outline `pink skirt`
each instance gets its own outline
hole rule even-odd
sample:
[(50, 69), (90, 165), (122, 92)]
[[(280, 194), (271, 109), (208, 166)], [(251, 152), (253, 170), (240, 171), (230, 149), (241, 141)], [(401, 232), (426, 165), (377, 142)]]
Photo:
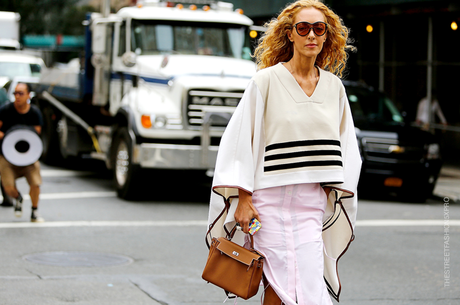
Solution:
[(262, 227), (254, 236), (254, 247), (266, 257), (266, 262), (264, 266), (264, 274), (270, 285), (281, 299), (283, 304), (290, 305), (330, 305), (332, 302), (327, 290), (323, 277), (323, 255), (322, 220), (327, 201), (326, 195), (319, 184), (299, 184), (258, 190), (253, 193), (253, 204), (259, 213)]

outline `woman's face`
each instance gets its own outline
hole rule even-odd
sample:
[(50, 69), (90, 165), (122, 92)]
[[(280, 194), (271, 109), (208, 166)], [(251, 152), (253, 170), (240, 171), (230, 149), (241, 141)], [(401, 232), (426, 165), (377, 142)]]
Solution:
[[(300, 36), (294, 27), (288, 34), (289, 40), (293, 43), (294, 49), (294, 55), (297, 55), (314, 58), (321, 52), (323, 45), (326, 39), (327, 33), (321, 36), (316, 35), (312, 28), (306, 36)], [(304, 21), (312, 24), (316, 22), (326, 22), (325, 18), (322, 12), (314, 8), (304, 8), (298, 12), (294, 19), (293, 25)]]

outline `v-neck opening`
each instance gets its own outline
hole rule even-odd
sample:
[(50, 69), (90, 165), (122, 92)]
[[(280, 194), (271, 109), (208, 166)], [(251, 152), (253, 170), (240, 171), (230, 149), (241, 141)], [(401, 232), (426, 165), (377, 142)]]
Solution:
[[(318, 87), (324, 82), (322, 72), (320, 68), (315, 65), (319, 72), (319, 79), (314, 91), (311, 96), (307, 95), (306, 93), (298, 83), (294, 76), (291, 73), (282, 63), (279, 63), (275, 66), (275, 72), (280, 82), (286, 89), (296, 103), (306, 103), (304, 102), (322, 103), (317, 99), (317, 95)], [(283, 67), (277, 67), (276, 66), (281, 65)]]

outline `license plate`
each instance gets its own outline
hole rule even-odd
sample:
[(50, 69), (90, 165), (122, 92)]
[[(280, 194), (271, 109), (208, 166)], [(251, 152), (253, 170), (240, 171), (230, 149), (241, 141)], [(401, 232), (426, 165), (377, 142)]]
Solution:
[(386, 178), (384, 182), (384, 185), (388, 187), (401, 187), (403, 183), (403, 180), (401, 178), (389, 177), (390, 178)]

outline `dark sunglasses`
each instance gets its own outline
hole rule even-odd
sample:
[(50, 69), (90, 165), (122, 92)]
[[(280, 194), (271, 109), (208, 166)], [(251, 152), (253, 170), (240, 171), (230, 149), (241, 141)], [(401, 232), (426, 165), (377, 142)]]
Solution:
[(299, 22), (294, 25), (294, 26), (299, 36), (305, 36), (309, 34), (312, 29), (316, 36), (323, 36), (326, 32), (327, 28), (327, 24), (323, 22), (316, 22), (312, 24), (313, 23), (305, 22)]
[(25, 92), (19, 92), (15, 91), (14, 93), (13, 91), (13, 95), (17, 95), (21, 96), (25, 94)]

